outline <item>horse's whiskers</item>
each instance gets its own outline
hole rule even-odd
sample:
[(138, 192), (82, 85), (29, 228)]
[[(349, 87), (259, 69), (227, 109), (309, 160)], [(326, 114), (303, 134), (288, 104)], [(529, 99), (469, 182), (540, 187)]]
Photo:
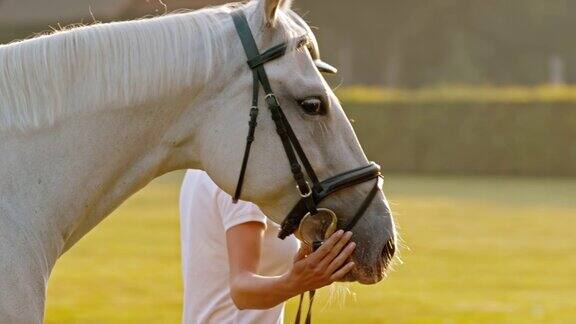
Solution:
[(353, 301), (356, 302), (356, 294), (351, 288), (351, 283), (337, 283), (330, 286), (329, 291), (329, 295), (327, 301), (321, 310), (325, 310), (327, 307), (331, 307), (336, 304), (338, 308), (342, 308), (346, 306), (346, 302), (348, 297), (352, 297)]

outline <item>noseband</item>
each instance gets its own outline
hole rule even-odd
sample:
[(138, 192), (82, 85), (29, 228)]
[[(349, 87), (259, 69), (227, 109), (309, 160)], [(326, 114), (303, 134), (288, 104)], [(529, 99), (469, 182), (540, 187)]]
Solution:
[[(290, 169), (293, 176), (300, 199), (283, 221), (278, 237), (283, 239), (296, 231), (304, 217), (318, 215), (318, 205), (322, 200), (340, 190), (372, 180), (378, 179), (357, 210), (353, 217), (343, 226), (337, 226), (345, 230), (351, 230), (365, 213), (370, 204), (380, 189), (380, 167), (372, 161), (367, 165), (341, 173), (324, 180), (320, 181), (280, 106), (278, 100), (274, 94), (264, 68), (264, 64), (281, 57), (285, 54), (288, 48), (288, 43), (283, 43), (275, 46), (260, 54), (245, 15), (240, 9), (231, 13), (235, 27), (248, 59), (247, 64), (252, 71), (253, 77), (252, 106), (250, 112), (249, 130), (241, 168), (233, 200), (236, 203), (240, 197), (248, 160), (257, 124), (260, 84), (264, 90), (266, 103), (270, 111), (289, 163)], [(318, 59), (314, 61), (319, 70), (333, 71)], [(313, 242), (313, 249), (318, 248), (322, 242)], [(311, 322), (310, 306), (306, 322)], [(311, 304), (314, 295), (312, 290), (310, 294)], [(300, 311), (299, 306), (297, 319), (299, 323)], [(306, 170), (306, 176), (302, 169)], [(301, 296), (300, 305), (303, 301)]]

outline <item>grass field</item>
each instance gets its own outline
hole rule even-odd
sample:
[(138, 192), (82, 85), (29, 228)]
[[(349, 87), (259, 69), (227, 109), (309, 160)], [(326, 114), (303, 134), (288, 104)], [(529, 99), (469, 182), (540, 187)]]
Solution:
[[(315, 323), (564, 323), (576, 321), (576, 180), (467, 177), (419, 177), (391, 175), (386, 178), (385, 189), (392, 203), (403, 239), (402, 264), (397, 266), (386, 281), (374, 286), (352, 285), (348, 288), (354, 293), (345, 298), (336, 293), (348, 287), (322, 290), (315, 306)], [(46, 319), (48, 323), (175, 323), (180, 321), (181, 303), (181, 288), (177, 202), (179, 176), (175, 174), (161, 178), (131, 199), (61, 259), (50, 279)], [(293, 300), (288, 307), (287, 324), (293, 321), (294, 305)]]

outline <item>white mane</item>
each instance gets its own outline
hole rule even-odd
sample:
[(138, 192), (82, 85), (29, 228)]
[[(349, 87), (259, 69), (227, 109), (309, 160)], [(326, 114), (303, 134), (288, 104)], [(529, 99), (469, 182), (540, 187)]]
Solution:
[(135, 104), (154, 95), (168, 94), (187, 85), (203, 83), (225, 66), (228, 46), (223, 33), (218, 30), (222, 28), (224, 19), (229, 19), (230, 6), (221, 6), (185, 13), (172, 14), (156, 18), (79, 27), (15, 43), (0, 46), (0, 131), (33, 129), (52, 124), (62, 116), (78, 110), (113, 109)]
[[(197, 91), (194, 87), (210, 84), (209, 80), (221, 71), (229, 71), (231, 57), (229, 36), (223, 32), (225, 24), (231, 24), (229, 13), (240, 4), (232, 4), (190, 12), (171, 14), (155, 18), (78, 27), (23, 41), (0, 46), (0, 133), (11, 130), (29, 130), (52, 125), (61, 118), (73, 112), (103, 109), (116, 109), (138, 104), (149, 98), (157, 98), (162, 95), (177, 95), (176, 91), (184, 88)], [(286, 14), (280, 14), (281, 25), (280, 32), (291, 38), (301, 31)], [(252, 1), (244, 6), (255, 8), (258, 2)], [(241, 51), (240, 43), (236, 42), (237, 50)], [(253, 30), (256, 36), (261, 30)]]

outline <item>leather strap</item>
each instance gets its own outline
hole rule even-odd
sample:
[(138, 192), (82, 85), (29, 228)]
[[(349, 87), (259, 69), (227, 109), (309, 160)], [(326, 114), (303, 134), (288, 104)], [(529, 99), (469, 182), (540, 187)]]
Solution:
[[(233, 21), (247, 57), (249, 66), (255, 74), (254, 81), (258, 81), (254, 85), (261, 84), (266, 96), (266, 102), (271, 113), (276, 126), (276, 130), (282, 142), (283, 147), (289, 162), (291, 171), (296, 182), (301, 196), (305, 199), (307, 208), (312, 214), (317, 212), (311, 196), (311, 189), (306, 180), (297, 156), (298, 152), (304, 150), (295, 150), (294, 146), (301, 146), (293, 143), (298, 142), (295, 136), (290, 136), (293, 132), (282, 111), (277, 99), (274, 95), (263, 64), (272, 60), (280, 57), (286, 53), (287, 44), (281, 44), (273, 47), (262, 54), (260, 54), (256, 43), (250, 30), (248, 22), (244, 14), (241, 10), (237, 10), (232, 13)], [(236, 191), (233, 200), (237, 201), (240, 196), (251, 144), (249, 135), (246, 147)], [(255, 90), (252, 96), (257, 97), (259, 94)], [(304, 153), (299, 158), (307, 160)], [(253, 97), (253, 102), (257, 101)]]
[(281, 112), (280, 110), (284, 123), (288, 125), (288, 134), (295, 149), (305, 169), (307, 174), (315, 188), (319, 184), (319, 180), (304, 151), (294, 132), (286, 118), (282, 110)]
[(312, 314), (312, 308), (316, 291), (317, 290), (313, 290), (309, 291), (309, 306), (305, 323), (307, 324), (311, 324)]
[(235, 192), (233, 198), (233, 202), (237, 203), (241, 194), (250, 153), (252, 144), (255, 138), (254, 136), (257, 125), (257, 119), (259, 111), (258, 105), (259, 91), (259, 86), (257, 74), (253, 71), (253, 93), (252, 106), (250, 112), (249, 131), (247, 136), (245, 149), (242, 161), (241, 169), (238, 180)]
[(380, 179), (379, 177), (376, 183), (371, 190), (368, 195), (365, 199), (362, 204), (357, 211), (354, 216), (343, 229), (346, 231), (350, 231), (355, 226), (358, 221), (363, 215), (376, 195), (380, 190)]
[(298, 307), (295, 319), (295, 323), (300, 323), (301, 313), (303, 301), (305, 293), (301, 293), (299, 297), (299, 300)]
[(287, 48), (287, 44), (283, 43), (275, 46), (269, 49), (263, 53), (258, 55), (251, 58), (247, 61), (248, 65), (252, 70), (268, 62), (276, 59), (282, 57), (285, 53)]
[(333, 193), (349, 187), (354, 186), (378, 177), (381, 175), (380, 170), (380, 166), (373, 162), (366, 166), (351, 170), (345, 172), (334, 176), (322, 181), (321, 191), (317, 191), (318, 198), (319, 202), (329, 195)]
[[(309, 296), (309, 303), (305, 324), (311, 324), (312, 312), (312, 308), (316, 291), (317, 290), (311, 290), (308, 292)], [(300, 324), (301, 315), (303, 300), (305, 293), (301, 293), (303, 294), (300, 294), (298, 307), (295, 320), (295, 324)], [(313, 252), (317, 250), (321, 245), (321, 244), (315, 245), (317, 244), (313, 244), (312, 249)]]
[[(379, 190), (380, 192), (380, 177), (377, 182), (373, 187), (365, 199), (360, 207), (357, 211), (355, 215), (347, 225), (342, 228), (346, 231), (348, 231), (352, 229), (365, 212), (376, 195)], [(307, 293), (309, 293), (309, 305), (307, 314), (305, 324), (311, 324), (312, 316), (312, 308), (316, 290), (312, 290)], [(301, 313), (304, 294), (303, 292), (300, 296), (299, 301), (296, 318), (295, 319), (295, 324), (300, 324)], [(312, 250), (316, 250), (319, 246), (314, 246)]]
[[(313, 198), (314, 204), (318, 204), (329, 195), (346, 188), (352, 186), (380, 177), (380, 168), (377, 164), (372, 162), (369, 165), (351, 170), (334, 176), (322, 181), (318, 186), (315, 186), (312, 194)], [(288, 214), (282, 223), (278, 237), (282, 239), (294, 233), (299, 226), (300, 222), (307, 212), (306, 201), (300, 200)], [(362, 204), (366, 203), (366, 198)], [(379, 188), (377, 182), (376, 187)], [(366, 207), (364, 211), (368, 208)]]
[[(312, 290), (308, 292), (309, 296), (309, 304), (307, 314), (305, 321), (305, 324), (311, 324), (312, 316), (312, 308), (314, 300), (316, 290)], [(300, 293), (298, 307), (295, 319), (295, 324), (300, 324), (301, 320), (302, 306), (305, 293), (302, 293), (301, 295)]]

